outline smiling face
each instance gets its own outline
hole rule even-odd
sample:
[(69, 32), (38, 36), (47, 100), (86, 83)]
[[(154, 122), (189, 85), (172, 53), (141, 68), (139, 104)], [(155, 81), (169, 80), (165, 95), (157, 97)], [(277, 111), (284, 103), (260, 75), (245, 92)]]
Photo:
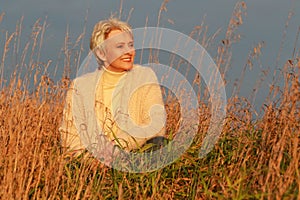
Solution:
[(135, 55), (134, 42), (132, 37), (130, 33), (124, 32), (120, 30), (112, 30), (107, 36), (107, 37), (104, 42), (104, 52), (99, 52), (99, 57), (104, 61), (104, 65), (108, 70), (116, 72), (123, 72), (132, 69)]

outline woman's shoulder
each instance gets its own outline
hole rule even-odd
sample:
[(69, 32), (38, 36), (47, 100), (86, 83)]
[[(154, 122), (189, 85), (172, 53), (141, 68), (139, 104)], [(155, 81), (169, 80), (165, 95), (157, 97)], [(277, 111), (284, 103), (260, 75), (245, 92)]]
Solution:
[(139, 65), (137, 64), (136, 63), (133, 67), (132, 71), (136, 73), (143, 73), (147, 74), (148, 72), (148, 75), (154, 74), (154, 72), (151, 68), (151, 67)]
[(157, 82), (157, 78), (156, 74), (151, 67), (147, 66), (138, 65), (134, 65), (133, 70), (132, 68), (130, 78), (131, 80), (135, 80), (138, 83), (147, 81), (156, 82)]
[(97, 85), (97, 83), (102, 72), (100, 71), (102, 70), (96, 70), (93, 72), (87, 73), (78, 77), (75, 78), (72, 82), (72, 88), (82, 90), (86, 90), (90, 91), (95, 89), (94, 88), (93, 86)]
[(95, 70), (94, 72), (87, 73), (78, 77), (75, 78), (74, 81), (75, 82), (79, 83), (86, 82), (96, 81), (99, 76), (101, 72), (101, 70), (97, 70), (99, 69)]

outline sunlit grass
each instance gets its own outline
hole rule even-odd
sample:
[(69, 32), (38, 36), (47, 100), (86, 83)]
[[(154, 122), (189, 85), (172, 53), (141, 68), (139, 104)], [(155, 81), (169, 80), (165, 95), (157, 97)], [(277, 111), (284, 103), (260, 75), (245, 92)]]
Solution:
[[(226, 122), (218, 142), (213, 150), (204, 159), (199, 159), (198, 155), (202, 140), (208, 128), (210, 115), (209, 105), (205, 104), (208, 96), (204, 91), (199, 98), (200, 106), (199, 110), (200, 122), (199, 131), (190, 148), (175, 162), (157, 171), (146, 173), (130, 173), (122, 172), (106, 167), (97, 160), (87, 156), (74, 158), (66, 156), (60, 147), (60, 136), (58, 130), (61, 121), (65, 95), (69, 82), (68, 71), (76, 68), (77, 60), (70, 60), (73, 56), (66, 56), (64, 64), (65, 73), (57, 83), (51, 80), (51, 74), (48, 70), (49, 62), (42, 63), (39, 59), (39, 48), (42, 41), (45, 27), (42, 23), (38, 22), (34, 25), (32, 38), (23, 49), (18, 49), (19, 28), (14, 34), (7, 33), (3, 45), (4, 50), (1, 61), (0, 126), (0, 199), (183, 199), (299, 199), (300, 182), (299, 165), (300, 158), (299, 129), (300, 124), (299, 109), (300, 92), (299, 75), (300, 64), (298, 55), (289, 59), (282, 68), (282, 86), (271, 85), (267, 99), (265, 103), (261, 117), (253, 119), (253, 107), (249, 101), (237, 92), (228, 100)], [(226, 38), (220, 42), (216, 62), (224, 78), (231, 60), (230, 52), (232, 43), (238, 42), (237, 28), (242, 22), (243, 12), (246, 4), (238, 4), (228, 27)], [(171, 137), (176, 131), (176, 125), (180, 114), (176, 100), (170, 100), (167, 105), (168, 117), (168, 132)], [(9, 82), (5, 83), (4, 71), (9, 67), (7, 57), (11, 55), (17, 55), (16, 52), (23, 52), (17, 63), (16, 70), (10, 74)], [(203, 46), (213, 39), (205, 36), (199, 27), (194, 30), (199, 32)], [(251, 59), (255, 59), (259, 50), (251, 50)], [(75, 41), (74, 46), (80, 46), (82, 35)], [(19, 67), (26, 67), (25, 74), (18, 73)]]

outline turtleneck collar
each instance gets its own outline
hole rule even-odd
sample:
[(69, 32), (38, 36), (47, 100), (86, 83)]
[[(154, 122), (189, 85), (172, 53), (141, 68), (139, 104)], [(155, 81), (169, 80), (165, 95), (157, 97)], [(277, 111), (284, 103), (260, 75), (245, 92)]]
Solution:
[(102, 67), (104, 71), (103, 70), (103, 74), (102, 76), (104, 84), (112, 85), (116, 85), (122, 76), (126, 74), (126, 71), (122, 72), (116, 72), (109, 70), (105, 67), (104, 66)]

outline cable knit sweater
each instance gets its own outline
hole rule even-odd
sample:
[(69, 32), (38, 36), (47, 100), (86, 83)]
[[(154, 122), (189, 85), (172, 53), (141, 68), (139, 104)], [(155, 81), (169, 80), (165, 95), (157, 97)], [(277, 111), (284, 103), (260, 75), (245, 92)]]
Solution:
[(67, 94), (62, 124), (60, 130), (62, 142), (62, 146), (67, 148), (71, 151), (81, 152), (85, 148), (92, 151), (100, 145), (99, 140), (99, 136), (103, 136), (108, 140), (128, 150), (139, 148), (142, 145), (149, 139), (156, 136), (163, 136), (165, 130), (164, 125), (166, 117), (160, 88), (155, 74), (150, 68), (134, 65), (133, 69), (124, 73), (116, 73), (101, 69), (77, 78), (73, 81), (72, 85)]

